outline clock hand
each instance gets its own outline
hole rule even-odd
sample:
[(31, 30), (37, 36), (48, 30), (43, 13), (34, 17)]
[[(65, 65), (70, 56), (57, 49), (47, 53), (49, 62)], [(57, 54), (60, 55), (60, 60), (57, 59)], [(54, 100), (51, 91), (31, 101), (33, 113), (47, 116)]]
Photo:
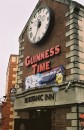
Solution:
[(35, 34), (34, 39), (35, 41), (36, 37), (38, 31), (38, 27), (37, 25), (36, 33)]
[(41, 26), (41, 21), (38, 20), (37, 24), (37, 28), (35, 36), (35, 39), (38, 31), (38, 30)]

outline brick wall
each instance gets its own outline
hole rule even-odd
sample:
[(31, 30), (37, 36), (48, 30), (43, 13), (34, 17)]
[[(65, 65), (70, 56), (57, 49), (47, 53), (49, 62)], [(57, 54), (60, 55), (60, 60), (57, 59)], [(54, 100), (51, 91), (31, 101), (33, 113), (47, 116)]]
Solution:
[(67, 113), (70, 113), (71, 111), (71, 107), (61, 107), (59, 108), (60, 107), (57, 108), (51, 112), (52, 122), (51, 124), (52, 128), (51, 126), (52, 129), (50, 130), (66, 130), (66, 127), (70, 127), (71, 125), (71, 121), (66, 119)]
[(11, 55), (9, 61), (6, 76), (7, 80), (6, 78), (6, 100), (7, 98), (6, 102), (3, 102), (2, 113), (3, 117), (2, 122), (2, 130), (11, 130), (9, 129), (13, 130), (13, 123), (14, 115), (13, 117), (14, 112), (13, 109), (10, 108), (13, 108), (13, 104), (11, 103), (10, 94), (10, 89), (15, 86), (16, 80), (17, 65), (17, 60), (18, 56), (16, 55)]
[[(24, 41), (21, 41), (20, 44), (19, 55), (20, 53), (19, 61), (19, 65), (22, 65), (17, 69), (19, 70), (18, 75), (19, 79), (20, 79), (24, 80), (26, 76), (34, 74), (32, 72), (32, 68), (31, 66), (27, 67), (25, 65), (25, 58), (28, 56), (33, 56), (46, 50), (52, 48), (50, 47), (55, 47), (56, 45), (60, 45), (61, 49), (61, 53), (59, 55), (55, 55), (54, 57), (49, 58), (49, 59), (51, 62), (51, 69), (58, 66), (63, 65), (65, 69), (66, 63), (67, 62), (65, 56), (66, 58), (66, 52), (67, 52), (70, 50), (66, 48), (66, 35), (65, 37), (66, 29), (66, 19), (65, 14), (68, 10), (68, 6), (64, 4), (54, 1), (48, 0), (42, 0), (40, 4), (40, 6), (45, 5), (49, 7), (53, 10), (54, 16), (54, 22), (52, 19), (52, 23), (54, 23), (54, 26), (48, 37), (46, 38), (47, 39), (38, 44), (33, 44), (29, 42), (27, 35), (27, 27), (25, 30), (23, 34), (22, 35), (22, 39), (23, 37)], [(46, 59), (44, 60), (39, 62), (40, 65), (42, 63), (48, 61), (48, 59)]]

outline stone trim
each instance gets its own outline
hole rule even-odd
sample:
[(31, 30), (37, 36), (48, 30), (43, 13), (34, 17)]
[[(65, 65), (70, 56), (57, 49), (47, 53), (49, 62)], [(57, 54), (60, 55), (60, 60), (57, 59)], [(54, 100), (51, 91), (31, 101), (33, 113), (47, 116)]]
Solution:
[(70, 40), (74, 39), (74, 38), (79, 40), (80, 41), (84, 42), (83, 41), (83, 36), (81, 36), (77, 34), (72, 33), (74, 34), (70, 35)]
[(71, 122), (71, 126), (76, 127), (77, 127), (77, 120), (72, 120)]
[(68, 58), (74, 56), (78, 56), (79, 58), (79, 51), (75, 50), (77, 51), (71, 51), (67, 53), (66, 54), (66, 58)]
[[(74, 111), (73, 111), (70, 113), (68, 113), (66, 118), (70, 120), (71, 120), (71, 126), (70, 129), (71, 128), (75, 127), (73, 128), (77, 127), (77, 110), (76, 112), (77, 107), (76, 106), (72, 108), (75, 108)], [(68, 129), (69, 127), (66, 128)]]
[(77, 119), (77, 113), (67, 113), (66, 118), (67, 119), (72, 119), (70, 120), (74, 119)]
[(77, 127), (67, 127), (67, 129), (65, 130), (77, 130)]
[[(84, 69), (83, 71), (84, 61), (83, 56), (84, 52), (83, 41), (83, 36), (81, 36), (81, 34), (83, 30), (82, 25), (79, 25), (79, 22), (82, 22), (82, 18), (84, 17), (84, 10), (81, 5), (75, 2), (72, 2), (69, 7), (70, 10), (65, 14), (65, 17), (68, 17), (69, 20), (66, 22), (66, 26), (68, 30), (67, 30), (66, 34), (66, 38), (67, 38), (70, 40), (66, 42), (66, 47), (68, 47), (70, 51), (66, 53), (66, 62), (68, 59), (68, 64), (66, 64), (66, 70), (69, 70), (70, 74), (71, 75), (66, 76), (66, 80), (68, 80), (66, 81), (76, 79), (83, 80), (84, 76)], [(79, 69), (80, 68), (82, 69)]]
[(83, 10), (81, 9), (80, 8), (79, 15), (84, 18), (84, 8)]
[(74, 34), (74, 33), (77, 34), (79, 33), (79, 30), (74, 28), (70, 29), (70, 30), (66, 32), (66, 37)]
[(77, 25), (79, 24), (74, 23), (72, 24), (71, 24), (69, 28), (70, 28), (70, 30), (74, 28), (74, 29), (78, 29), (78, 30), (82, 31), (82, 26)]
[[(65, 14), (65, 18), (66, 17), (73, 14), (71, 13), (74, 13), (74, 8), (75, 10), (76, 6), (72, 6), (72, 8)], [(78, 9), (80, 9), (78, 13), (79, 14), (75, 14), (76, 19), (77, 17), (76, 15), (80, 15), (78, 17), (84, 17), (84, 10), (81, 10), (80, 6)]]
[(22, 83), (22, 82), (21, 78), (19, 81), (18, 79), (18, 84)]
[(67, 42), (66, 43), (66, 47), (68, 47), (72, 45), (82, 45), (83, 43), (83, 42), (76, 39), (73, 39)]
[(18, 81), (20, 78), (20, 76), (17, 76)]
[(13, 112), (13, 108), (11, 106), (10, 111)]
[[(9, 122), (9, 126), (13, 126), (13, 122)], [(11, 130), (11, 129), (10, 128), (10, 130)]]
[(83, 53), (84, 51), (84, 49), (81, 47), (77, 45), (73, 45), (71, 46), (70, 47), (70, 51), (76, 50)]
[(19, 44), (19, 48), (23, 47), (24, 44)]
[(66, 26), (68, 26), (74, 23), (76, 23), (77, 25), (78, 21), (77, 19), (70, 19), (67, 23), (66, 21)]
[(67, 13), (66, 11), (65, 17), (66, 17), (73, 13), (74, 12), (74, 8), (70, 9)]
[(24, 50), (24, 46), (23, 46), (19, 48), (19, 52), (20, 51)]
[(10, 118), (13, 118), (15, 116), (12, 114), (11, 113)]
[(19, 59), (18, 63), (22, 63), (20, 62), (23, 60)]
[(76, 112), (77, 107), (76, 106), (72, 106), (74, 107), (71, 107), (71, 112)]
[(73, 39), (67, 42), (66, 43), (66, 47), (68, 47), (72, 45), (76, 45), (77, 44), (78, 45), (79, 44), (79, 40), (75, 39)]
[(22, 62), (18, 64), (18, 67), (22, 67), (23, 66), (23, 62)]
[(66, 69), (69, 69), (74, 68), (74, 63), (71, 63), (66, 65)]
[(24, 55), (19, 55), (19, 59), (25, 58), (24, 57)]
[(78, 74), (74, 74), (72, 75), (66, 76), (66, 81), (74, 80), (78, 79), (76, 80), (81, 80), (80, 76)]
[(82, 21), (82, 16), (78, 15), (79, 14), (72, 13), (71, 15), (70, 13), (70, 17), (69, 15), (70, 19), (73, 19), (74, 18), (79, 20)]
[(66, 76), (66, 81), (75, 80), (83, 80), (84, 79), (84, 75), (73, 74), (73, 75)]
[(78, 63), (84, 64), (84, 59), (77, 56), (72, 57), (70, 58), (70, 62), (75, 62), (73, 61), (78, 62), (80, 62)]
[(79, 113), (84, 113), (84, 106), (82, 107), (83, 106), (79, 106)]
[(19, 76), (23, 74), (23, 71), (19, 71), (18, 73), (18, 77)]
[(19, 43), (21, 44), (24, 43), (25, 40), (23, 39), (19, 39)]
[[(79, 63), (75, 61), (75, 63), (73, 60), (73, 63), (71, 63), (67, 65), (66, 64), (66, 69), (77, 68), (82, 68), (80, 67), (84, 68), (84, 64)], [(83, 70), (84, 70), (84, 69), (83, 68)]]
[(20, 68), (18, 66), (17, 72), (21, 71), (20, 70)]
[(83, 70), (76, 68), (72, 68), (71, 70), (71, 74), (76, 74), (83, 75), (84, 77), (84, 70)]

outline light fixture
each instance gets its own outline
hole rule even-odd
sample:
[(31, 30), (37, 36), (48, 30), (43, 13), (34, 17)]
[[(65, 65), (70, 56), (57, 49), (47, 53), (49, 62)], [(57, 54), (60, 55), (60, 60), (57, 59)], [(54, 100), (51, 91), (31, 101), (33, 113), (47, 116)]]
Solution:
[(7, 98), (6, 94), (4, 97), (3, 95), (3, 102), (6, 102)]
[(53, 88), (52, 86), (52, 91), (54, 94), (54, 100), (55, 98), (54, 102), (54, 106), (55, 106), (56, 98), (56, 94), (59, 90), (59, 87), (54, 86)]
[(38, 109), (35, 111), (39, 112), (42, 110)]
[(73, 61), (74, 67), (78, 67), (78, 62), (77, 61)]
[(13, 86), (10, 90), (10, 96), (11, 102), (14, 102), (16, 98), (16, 88), (14, 87)]
[(59, 87), (52, 87), (52, 89), (53, 93), (57, 93), (59, 91)]
[(67, 92), (69, 88), (72, 84), (73, 83), (69, 81), (68, 85), (66, 87), (65, 92)]

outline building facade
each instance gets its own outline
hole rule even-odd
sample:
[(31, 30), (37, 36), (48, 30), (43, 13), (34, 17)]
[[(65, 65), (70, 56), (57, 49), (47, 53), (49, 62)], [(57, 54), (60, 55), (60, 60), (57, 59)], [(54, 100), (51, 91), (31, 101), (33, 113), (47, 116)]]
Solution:
[(76, 2), (69, 0), (39, 0), (29, 19), (24, 28), (19, 38), (19, 60), (17, 78), (17, 83), (19, 87), (17, 90), (16, 99), (14, 105), (14, 110), (18, 113), (15, 117), (14, 124), (14, 130), (24, 130), (28, 129), (35, 130), (44, 130), (42, 129), (51, 130), (80, 130), (80, 127), (78, 118), (80, 113), (84, 112), (84, 73), (84, 26), (83, 28), (84, 20), (84, 7)]
[(2, 122), (2, 102), (0, 100), (0, 130), (1, 130)]
[(6, 78), (6, 84), (5, 91), (6, 89), (5, 94), (4, 98), (6, 100), (2, 102), (3, 106), (2, 107), (2, 119), (1, 130), (14, 130), (14, 114), (15, 114), (13, 109), (13, 105), (11, 101), (10, 95), (10, 91), (12, 87), (15, 87), (16, 81), (17, 68), (18, 62), (18, 55), (12, 55), (14, 54), (10, 55), (10, 56), (7, 69)]

